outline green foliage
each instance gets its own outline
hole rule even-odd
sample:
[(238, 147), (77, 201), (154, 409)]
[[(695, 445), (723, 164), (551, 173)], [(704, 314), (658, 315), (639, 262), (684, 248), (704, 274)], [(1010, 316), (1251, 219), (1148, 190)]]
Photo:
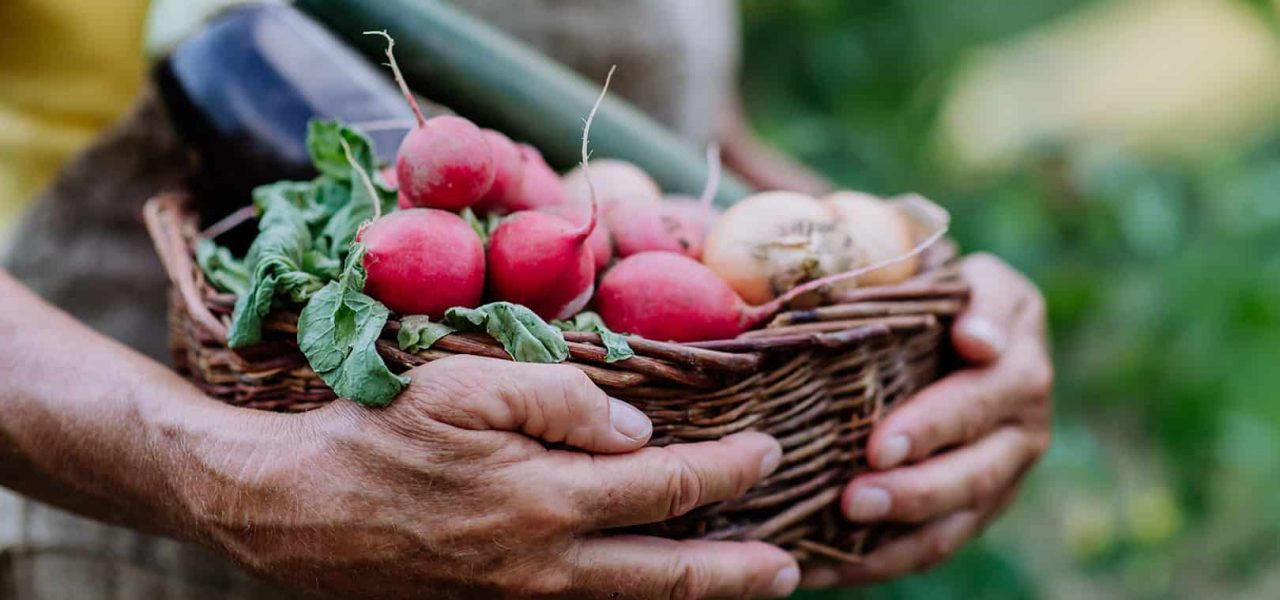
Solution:
[(208, 280), (214, 287), (222, 291), (239, 295), (245, 293), (249, 286), (249, 275), (242, 262), (235, 258), (228, 249), (221, 247), (209, 240), (200, 239), (196, 247), (196, 255), (197, 263)]
[(569, 331), (595, 333), (599, 335), (603, 344), (606, 348), (605, 362), (614, 363), (628, 359), (635, 355), (625, 336), (614, 332), (607, 328), (602, 319), (596, 312), (581, 312), (569, 321), (554, 321), (553, 325), (563, 331)]
[(351, 399), (368, 406), (380, 407), (388, 405), (409, 382), (407, 378), (395, 375), (387, 367), (376, 348), (377, 341), (389, 317), (389, 311), (385, 306), (362, 293), (366, 275), (361, 263), (364, 253), (363, 245), (357, 244), (349, 255), (341, 279), (327, 283), (305, 306), (298, 320), (298, 345), (314, 370), (340, 397)]
[(474, 309), (455, 307), (446, 311), (444, 323), (457, 331), (477, 331), (486, 333), (501, 343), (512, 359), (520, 362), (543, 363), (560, 363), (569, 357), (568, 346), (559, 330), (551, 326), (526, 307), (506, 302), (494, 302)]
[(456, 330), (442, 323), (432, 321), (428, 316), (416, 315), (401, 319), (397, 340), (401, 350), (412, 353), (421, 353), (432, 347), (438, 341)]
[[(1058, 0), (946, 2), (942, 0), (745, 0), (744, 89), (753, 121), (769, 138), (844, 185), (889, 195), (915, 189), (941, 202), (953, 212), (954, 233), (967, 251), (991, 250), (1030, 275), (1048, 298), (1057, 376), (1055, 447), (1033, 475), (1019, 505), (991, 534), (936, 572), (868, 590), (805, 594), (803, 598), (930, 598), (1123, 597), (1132, 598), (1265, 597), (1267, 567), (1280, 554), (1273, 540), (1280, 530), (1280, 390), (1280, 290), (1280, 132), (1274, 131), (1256, 146), (1207, 152), (1193, 159), (1155, 159), (1107, 147), (1048, 143), (1002, 174), (956, 178), (933, 146), (941, 106), (961, 64), (984, 46), (1039, 27), (1092, 1)], [(1243, 0), (1273, 19), (1271, 3)]]
[(304, 270), (305, 257), (312, 245), (312, 238), (302, 211), (282, 195), (269, 197), (264, 201), (265, 207), (259, 222), (260, 233), (251, 245), (244, 262), (250, 275), (248, 290), (238, 297), (229, 334), (229, 344), (233, 349), (260, 343), (262, 322), (275, 304), (277, 297), (286, 298), (296, 303), (304, 302), (324, 285), (323, 279)]
[(227, 250), (206, 239), (197, 246), (197, 259), (207, 278), (221, 289), (238, 294), (228, 338), (232, 349), (261, 343), (263, 319), (275, 308), (302, 307), (297, 332), (298, 345), (315, 371), (338, 395), (371, 406), (386, 406), (409, 381), (392, 373), (377, 352), (376, 343), (390, 315), (387, 307), (362, 293), (366, 276), (363, 266), (364, 246), (353, 243), (359, 229), (373, 218), (377, 202), (383, 211), (395, 210), (395, 193), (376, 186), (372, 192), (362, 184), (360, 172), (374, 169), (372, 145), (365, 136), (336, 122), (312, 121), (306, 145), (321, 176), (310, 182), (280, 182), (256, 188), (253, 195), (259, 230), (242, 264)]

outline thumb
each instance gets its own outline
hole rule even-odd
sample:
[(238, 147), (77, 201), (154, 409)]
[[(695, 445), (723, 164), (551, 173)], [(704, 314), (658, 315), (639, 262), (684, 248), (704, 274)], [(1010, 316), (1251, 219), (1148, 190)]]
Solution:
[(585, 451), (599, 453), (625, 453), (641, 448), (649, 441), (653, 428), (649, 418), (633, 406), (608, 396), (580, 370), (568, 365), (533, 364), (458, 355), (433, 362), (410, 373), (418, 397), (425, 401), (424, 406), (436, 420), (463, 429), (520, 432), (549, 443), (562, 443)]

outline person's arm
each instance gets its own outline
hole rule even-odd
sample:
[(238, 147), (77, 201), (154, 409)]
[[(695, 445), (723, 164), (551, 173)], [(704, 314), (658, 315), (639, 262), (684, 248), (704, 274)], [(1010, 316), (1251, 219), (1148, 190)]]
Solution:
[[(581, 371), (566, 365), (534, 365), (471, 357), (446, 358), (408, 372), (413, 382), (389, 408), (372, 411), (343, 400), (304, 415), (280, 415), (234, 408), (213, 401), (166, 369), (97, 334), (33, 296), (8, 275), (0, 276), (0, 484), (81, 514), (217, 547), (260, 577), (301, 590), (340, 597), (414, 598), (569, 597), (655, 598), (786, 597), (801, 576), (793, 559), (779, 548), (758, 542), (673, 541), (646, 537), (601, 535), (602, 530), (658, 522), (709, 503), (734, 498), (778, 468), (782, 453), (777, 441), (760, 433), (742, 433), (711, 442), (644, 449), (653, 426), (640, 411), (605, 395)], [(544, 442), (581, 449), (549, 451)]]
[(290, 425), (282, 415), (256, 414), (246, 419), (243, 412), (208, 399), (172, 372), (125, 347), (99, 335), (39, 299), (4, 272), (0, 275), (0, 485), (53, 505), (98, 519), (180, 538), (192, 538), (196, 533), (184, 496), (207, 468), (192, 454), (195, 448), (221, 443), (229, 455), (239, 446), (279, 450), (280, 431)]

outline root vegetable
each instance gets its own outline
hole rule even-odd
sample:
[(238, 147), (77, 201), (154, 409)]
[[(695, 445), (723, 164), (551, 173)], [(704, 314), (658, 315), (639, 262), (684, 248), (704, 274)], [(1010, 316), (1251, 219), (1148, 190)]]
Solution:
[(495, 208), (500, 212), (514, 213), (525, 210), (535, 210), (566, 203), (567, 197), (559, 176), (547, 163), (538, 150), (526, 144), (520, 144), (518, 148), (522, 164), (522, 179), (519, 192), (504, 205)]
[[(589, 237), (588, 241), (594, 256), (597, 274), (603, 272), (613, 258), (614, 254), (613, 248), (614, 242), (608, 226), (602, 221), (597, 221), (596, 226)], [(543, 212), (555, 215), (575, 223), (585, 222), (589, 217), (589, 208), (573, 206), (569, 204), (559, 204), (539, 209)]]
[(524, 173), (524, 159), (519, 148), (512, 140), (502, 133), (485, 128), (482, 132), (494, 160), (495, 172), (493, 183), (489, 190), (473, 209), (481, 213), (503, 213), (516, 212), (508, 208), (518, 203), (521, 192)]
[(616, 234), (626, 224), (613, 219), (611, 213), (614, 207), (644, 203), (657, 204), (662, 201), (662, 192), (656, 182), (646, 173), (638, 167), (626, 161), (611, 159), (602, 159), (591, 162), (591, 181), (589, 186), (581, 166), (567, 173), (562, 180), (566, 196), (571, 203), (585, 203), (592, 192), (590, 188), (594, 187), (594, 194), (604, 220)]
[[(835, 218), (835, 234), (849, 240), (852, 244), (857, 265), (869, 265), (905, 255), (915, 243), (915, 235), (911, 221), (904, 213), (882, 199), (865, 193), (842, 191), (825, 196), (822, 201), (828, 206)], [(857, 278), (855, 284), (864, 286), (887, 285), (901, 282), (911, 277), (919, 270), (920, 257), (912, 257), (887, 267), (870, 272)]]
[(619, 257), (626, 257), (644, 252), (657, 251), (675, 252), (695, 258), (701, 257), (703, 238), (696, 225), (674, 206), (663, 203), (621, 202), (613, 207), (607, 222), (616, 224), (616, 230), (611, 227)]
[(538, 211), (523, 211), (506, 218), (495, 230), (490, 238), (488, 255), (490, 292), (496, 299), (524, 305), (546, 320), (567, 319), (581, 311), (591, 299), (596, 271), (595, 258), (587, 241), (594, 226), (592, 222), (579, 226), (561, 217)]
[(365, 32), (369, 34), (385, 36), (388, 41), (386, 53), (397, 83), (414, 113), (418, 126), (406, 135), (397, 153), (396, 170), (400, 190), (409, 203), (416, 207), (456, 211), (472, 206), (488, 193), (495, 180), (494, 157), (480, 129), (467, 119), (448, 115), (426, 119), (401, 74), (393, 53), (394, 40), (385, 32)]
[(596, 269), (594, 254), (588, 241), (599, 220), (599, 212), (592, 186), (589, 164), (588, 143), (591, 124), (606, 93), (613, 73), (611, 69), (600, 95), (586, 121), (583, 132), (581, 149), (584, 178), (588, 186), (589, 216), (582, 226), (547, 212), (522, 211), (507, 218), (496, 228), (489, 241), (490, 292), (498, 299), (526, 306), (545, 320), (568, 319), (584, 308), (593, 295)]
[(596, 297), (596, 310), (611, 330), (660, 341), (691, 342), (734, 338), (766, 321), (796, 299), (830, 286), (836, 286), (899, 261), (909, 260), (925, 250), (946, 233), (946, 221), (940, 221), (938, 229), (903, 256), (802, 284), (764, 304), (752, 305), (739, 296), (727, 282), (705, 265), (682, 254), (666, 252), (646, 252), (620, 260), (601, 280)]
[(596, 297), (596, 310), (611, 330), (661, 341), (686, 342), (733, 338), (762, 321), (768, 315), (760, 309), (750, 306), (720, 277), (704, 265), (686, 255), (669, 252), (644, 252), (621, 260), (602, 277)]
[(801, 283), (852, 268), (853, 263), (841, 241), (832, 237), (833, 215), (827, 206), (813, 197), (793, 192), (766, 192), (749, 197), (734, 205), (719, 218), (708, 233), (702, 259), (707, 266), (721, 277), (746, 301), (756, 305), (766, 302)]
[(414, 208), (395, 212), (378, 219), (364, 228), (356, 238), (366, 247), (363, 264), (367, 272), (365, 292), (400, 315), (427, 315), (438, 320), (451, 306), (474, 307), (478, 305), (484, 289), (485, 273), (485, 258), (483, 246), (475, 232), (464, 220), (455, 214), (439, 210)]
[(605, 221), (611, 225), (619, 256), (624, 257), (648, 251), (667, 251), (681, 253), (696, 259), (702, 256), (707, 229), (704, 225), (705, 215), (713, 210), (711, 204), (719, 187), (720, 173), (719, 148), (713, 143), (706, 152), (710, 173), (701, 198), (687, 202), (681, 201), (625, 201), (615, 202), (606, 213)]
[(713, 205), (705, 205), (700, 199), (682, 195), (669, 195), (664, 198), (665, 203), (672, 206), (674, 211), (679, 214), (691, 225), (705, 237), (722, 213)]

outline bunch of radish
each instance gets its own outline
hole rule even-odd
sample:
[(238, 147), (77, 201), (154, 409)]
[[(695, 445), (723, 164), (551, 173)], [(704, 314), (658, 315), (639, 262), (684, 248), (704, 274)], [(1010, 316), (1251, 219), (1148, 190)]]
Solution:
[[(425, 117), (398, 70), (388, 36), (388, 63), (414, 113), (417, 125), (404, 138), (393, 166), (380, 174), (386, 183), (398, 187), (401, 210), (373, 221), (359, 235), (366, 247), (367, 293), (401, 315), (422, 314), (438, 319), (449, 307), (475, 307), (487, 299), (524, 305), (544, 319), (567, 319), (592, 306), (611, 330), (657, 340), (686, 342), (733, 338), (759, 325), (800, 296), (839, 293), (852, 287), (901, 282), (918, 272), (921, 250), (941, 236), (941, 230), (923, 233), (899, 206), (866, 194), (842, 191), (820, 199), (793, 192), (765, 192), (745, 199), (721, 215), (713, 206), (720, 170), (717, 148), (707, 150), (711, 174), (700, 198), (665, 196), (657, 183), (639, 167), (620, 160), (588, 160), (590, 125), (609, 85), (608, 78), (583, 130), (581, 164), (561, 179), (534, 148), (455, 116)], [(503, 217), (485, 241), (458, 213), (465, 210)]]

